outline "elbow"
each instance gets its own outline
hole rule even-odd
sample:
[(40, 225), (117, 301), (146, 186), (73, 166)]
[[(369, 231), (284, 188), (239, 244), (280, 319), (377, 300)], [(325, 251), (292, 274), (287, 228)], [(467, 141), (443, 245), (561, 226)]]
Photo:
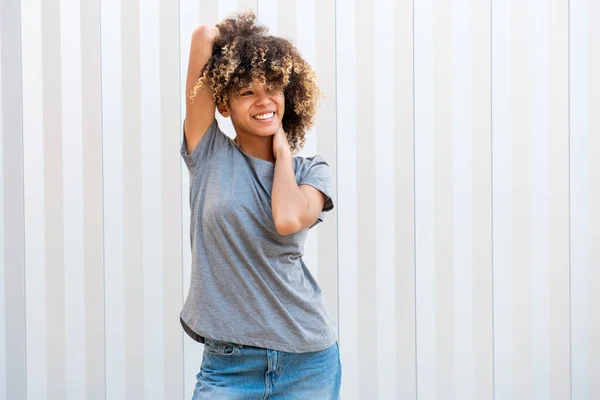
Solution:
[(285, 236), (293, 234), (298, 232), (302, 229), (300, 222), (292, 219), (287, 220), (281, 220), (275, 221), (275, 226), (277, 231), (280, 235)]
[(194, 30), (192, 34), (193, 38), (201, 39), (206, 40), (206, 39), (211, 40), (213, 40), (218, 34), (218, 30), (216, 27), (208, 25), (198, 25)]

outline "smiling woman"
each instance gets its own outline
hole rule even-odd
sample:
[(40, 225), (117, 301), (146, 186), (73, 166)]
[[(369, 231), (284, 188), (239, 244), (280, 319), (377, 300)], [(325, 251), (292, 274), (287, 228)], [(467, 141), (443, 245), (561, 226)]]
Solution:
[[(181, 154), (190, 172), (190, 189), (192, 264), (190, 289), (180, 317), (183, 328), (190, 337), (206, 345), (193, 399), (256, 399), (277, 398), (338, 399), (341, 382), (341, 367), (335, 327), (326, 309), (320, 288), (303, 259), (304, 245), (309, 229), (324, 220), (324, 212), (333, 209), (329, 166), (320, 156), (306, 157), (292, 156), (292, 152), (303, 147), (307, 130), (312, 126), (321, 93), (313, 70), (289, 41), (268, 35), (265, 28), (255, 25), (255, 15), (244, 14), (225, 20), (215, 27), (201, 26), (193, 33), (187, 84), (188, 97)], [(231, 120), (237, 136), (233, 141), (222, 132), (215, 117), (215, 109)]]
[[(268, 89), (263, 83), (256, 79), (245, 88), (230, 94), (228, 102), (217, 107), (219, 111), (224, 117), (230, 117), (235, 128), (237, 136), (237, 142), (241, 145), (252, 141), (252, 136), (257, 136), (263, 138), (272, 136), (282, 122), (285, 111), (285, 99), (283, 90), (279, 89)], [(302, 131), (300, 136), (304, 137), (304, 132)]]
[(285, 107), (281, 121), (293, 151), (298, 150), (305, 144), (305, 133), (312, 127), (320, 99), (322, 95), (316, 81), (316, 75), (311, 67), (301, 56), (296, 48), (289, 41), (282, 38), (268, 35), (266, 28), (255, 24), (255, 16), (251, 13), (245, 13), (233, 18), (226, 19), (218, 25), (218, 34), (215, 38), (212, 55), (200, 73), (200, 78), (194, 88), (191, 96), (192, 100), (201, 88), (208, 88), (212, 93), (214, 101), (221, 110), (228, 106), (228, 100), (234, 100), (243, 93), (247, 95), (255, 95), (258, 91), (272, 93), (284, 93)]

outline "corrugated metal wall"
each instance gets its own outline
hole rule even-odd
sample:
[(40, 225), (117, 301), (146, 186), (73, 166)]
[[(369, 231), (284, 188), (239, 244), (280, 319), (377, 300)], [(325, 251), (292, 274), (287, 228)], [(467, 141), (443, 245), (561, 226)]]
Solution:
[[(596, 0), (413, 0), (340, 1), (292, 0), (144, 0), (3, 0), (0, 4), (0, 219), (0, 399), (190, 399), (201, 358), (201, 347), (183, 335), (177, 317), (189, 284), (190, 262), (187, 174), (179, 156), (183, 110), (183, 88), (191, 30), (199, 23), (213, 23), (239, 9), (253, 9), (273, 33), (292, 39), (316, 70), (326, 97), (302, 155), (321, 154), (333, 166), (336, 210), (308, 236), (306, 262), (321, 283), (329, 310), (339, 327), (343, 367), (342, 399), (600, 399), (600, 340), (600, 210), (600, 77), (600, 2)], [(227, 134), (233, 132), (229, 121), (218, 117)]]

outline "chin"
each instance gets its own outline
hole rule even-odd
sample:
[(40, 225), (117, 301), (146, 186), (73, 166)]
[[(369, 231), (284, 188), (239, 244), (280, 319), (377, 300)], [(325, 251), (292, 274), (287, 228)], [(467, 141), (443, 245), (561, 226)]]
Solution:
[(262, 137), (266, 137), (273, 136), (275, 133), (275, 128), (265, 128), (261, 129), (245, 129), (244, 131), (248, 134), (255, 136)]
[(267, 125), (256, 127), (254, 127), (253, 132), (258, 135), (263, 136), (269, 136), (275, 134), (280, 124), (279, 122), (274, 122), (272, 123)]

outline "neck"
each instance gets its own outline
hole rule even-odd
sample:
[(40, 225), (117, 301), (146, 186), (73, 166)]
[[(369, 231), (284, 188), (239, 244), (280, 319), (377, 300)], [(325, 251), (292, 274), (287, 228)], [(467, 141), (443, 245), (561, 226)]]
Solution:
[(234, 141), (240, 148), (243, 152), (252, 157), (275, 163), (275, 159), (273, 153), (273, 136), (261, 137), (251, 135), (237, 134)]

